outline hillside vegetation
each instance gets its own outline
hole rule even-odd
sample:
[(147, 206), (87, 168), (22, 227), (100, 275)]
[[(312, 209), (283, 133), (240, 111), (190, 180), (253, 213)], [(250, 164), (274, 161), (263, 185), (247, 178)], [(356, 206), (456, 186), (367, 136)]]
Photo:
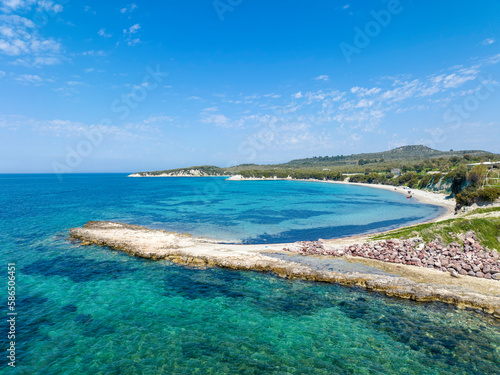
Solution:
[[(500, 213), (500, 207), (495, 207), (486, 209), (477, 209), (464, 217), (437, 222), (416, 225), (391, 231), (378, 235), (372, 236), (371, 239), (378, 240), (395, 238), (404, 239), (419, 237), (425, 242), (437, 241), (447, 244), (454, 242), (460, 242), (464, 233), (470, 231), (474, 231), (481, 245), (492, 250), (500, 251), (500, 216), (486, 216), (483, 214), (492, 213)], [(482, 217), (477, 217), (477, 215), (482, 215)]]

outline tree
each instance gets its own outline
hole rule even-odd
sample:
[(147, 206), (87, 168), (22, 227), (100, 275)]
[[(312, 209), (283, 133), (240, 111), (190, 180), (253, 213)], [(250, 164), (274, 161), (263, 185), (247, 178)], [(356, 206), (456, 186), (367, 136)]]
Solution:
[(467, 171), (465, 166), (464, 165), (460, 165), (454, 172), (449, 172), (454, 174), (453, 175), (453, 180), (451, 186), (451, 190), (454, 195), (457, 195), (462, 190), (464, 183), (465, 185)]

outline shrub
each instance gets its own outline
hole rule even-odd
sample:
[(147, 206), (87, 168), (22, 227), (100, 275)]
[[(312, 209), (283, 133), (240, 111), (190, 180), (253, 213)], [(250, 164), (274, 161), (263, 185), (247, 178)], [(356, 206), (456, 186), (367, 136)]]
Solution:
[(479, 195), (478, 192), (467, 189), (466, 189), (459, 193), (455, 196), (457, 207), (466, 206), (468, 206), (476, 202)]
[(483, 200), (488, 202), (492, 202), (496, 200), (496, 199), (500, 197), (500, 188), (498, 187), (486, 187), (478, 191), (478, 196)]
[(432, 179), (433, 176), (429, 174), (426, 174), (420, 181), (418, 188), (424, 188), (429, 184)]

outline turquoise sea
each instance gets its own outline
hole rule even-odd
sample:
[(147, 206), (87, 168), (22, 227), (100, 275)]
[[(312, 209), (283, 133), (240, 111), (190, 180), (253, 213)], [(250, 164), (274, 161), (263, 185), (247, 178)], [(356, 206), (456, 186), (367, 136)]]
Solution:
[[(0, 342), (3, 353), (0, 368), (2, 374), (419, 374), (500, 374), (500, 324), (488, 316), (439, 303), (420, 303), (390, 298), (360, 289), (320, 283), (286, 280), (267, 274), (219, 269), (198, 270), (172, 264), (167, 261), (149, 261), (95, 246), (81, 247), (67, 239), (69, 230), (90, 220), (114, 220), (215, 238), (229, 242), (270, 243), (338, 237), (380, 230), (429, 219), (439, 214), (439, 208), (420, 204), (394, 192), (357, 186), (291, 181), (226, 181), (222, 178), (129, 178), (121, 174), (64, 175), (61, 181), (50, 175), (0, 175), (0, 236), (3, 291)], [(16, 368), (7, 367), (8, 340), (7, 303), (7, 263), (16, 263)]]

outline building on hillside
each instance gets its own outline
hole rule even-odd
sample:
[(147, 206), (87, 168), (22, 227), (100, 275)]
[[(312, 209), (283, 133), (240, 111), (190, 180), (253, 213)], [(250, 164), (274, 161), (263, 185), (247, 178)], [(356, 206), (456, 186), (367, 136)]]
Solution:
[(492, 162), (493, 161), (487, 161), (489, 162), (485, 162), (477, 163), (467, 164), (467, 168), (469, 169), (477, 165), (485, 165), (491, 167), (491, 168), (496, 167), (500, 167), (500, 161), (496, 161)]
[(392, 170), (391, 168), (391, 173), (398, 176), (401, 175), (401, 169), (397, 168), (393, 168)]

